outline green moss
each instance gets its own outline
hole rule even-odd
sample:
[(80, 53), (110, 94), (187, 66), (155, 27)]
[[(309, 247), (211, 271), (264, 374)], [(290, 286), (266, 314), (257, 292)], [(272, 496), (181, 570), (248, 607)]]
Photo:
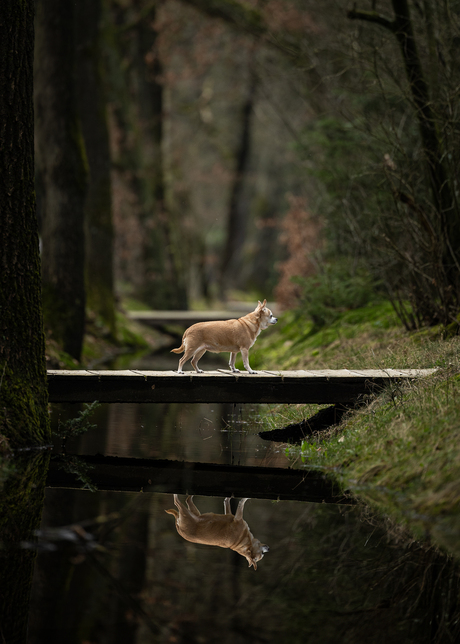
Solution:
[(43, 506), (45, 485), (50, 455), (46, 452), (41, 451), (20, 457), (16, 456), (14, 469), (5, 481), (0, 499), (0, 541), (2, 548), (2, 556), (0, 556), (0, 577), (2, 581), (2, 600), (0, 604), (0, 619), (3, 641), (14, 642), (25, 642), (27, 638), (28, 610), (34, 563), (36, 555), (33, 550), (18, 547), (21, 541), (33, 542), (35, 530), (39, 528)]
[(250, 353), (252, 369), (287, 369), (320, 368), (326, 368), (366, 367), (371, 368), (376, 366), (373, 351), (389, 344), (394, 338), (404, 335), (390, 302), (382, 302), (342, 313), (334, 323), (324, 329), (316, 330), (312, 322), (298, 311), (288, 311), (279, 316), (279, 323), (261, 334)]
[(0, 423), (0, 435), (6, 437), (12, 448), (27, 447), (34, 445), (38, 445), (49, 442), (50, 438), (49, 420), (47, 413), (47, 394), (45, 386), (41, 387), (39, 382), (35, 382), (10, 369), (7, 364), (0, 367), (1, 376), (0, 399), (1, 410)]
[[(408, 526), (418, 538), (428, 538), (460, 558), (460, 447), (460, 337), (447, 337), (443, 328), (409, 334), (394, 324), (387, 308), (378, 306), (364, 309), (342, 317), (341, 323), (321, 334), (311, 334), (311, 328), (297, 319), (299, 340), (293, 340), (293, 315), (288, 313), (286, 325), (281, 331), (302, 351), (296, 356), (289, 345), (283, 358), (280, 338), (266, 340), (269, 349), (264, 358), (266, 368), (273, 368), (274, 355), (279, 361), (276, 368), (282, 369), (291, 364), (305, 368), (380, 368), (384, 367), (407, 368), (440, 367), (434, 376), (403, 385), (392, 384), (365, 408), (348, 416), (339, 426), (312, 437), (300, 447), (289, 447), (289, 454), (298, 466), (318, 468), (335, 477), (342, 487), (351, 491), (360, 499)], [(318, 406), (280, 405), (265, 418), (265, 429), (285, 426), (315, 414)], [(317, 351), (311, 349), (316, 343), (320, 345)]]

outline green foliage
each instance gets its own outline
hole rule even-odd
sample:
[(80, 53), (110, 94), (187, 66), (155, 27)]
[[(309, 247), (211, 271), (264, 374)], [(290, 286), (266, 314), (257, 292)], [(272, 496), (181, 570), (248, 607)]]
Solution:
[(284, 312), (279, 318), (279, 323), (261, 334), (250, 352), (250, 364), (255, 369), (272, 369), (333, 368), (374, 368), (379, 366), (379, 357), (380, 347), (386, 347), (394, 338), (405, 334), (390, 303), (383, 301), (352, 310), (337, 313), (336, 319), (330, 325), (320, 328), (315, 328), (310, 318), (302, 310)]
[(383, 185), (382, 160), (389, 146), (382, 143), (377, 136), (378, 124), (371, 136), (367, 129), (371, 127), (370, 122), (358, 116), (352, 121), (342, 118), (329, 116), (315, 119), (302, 131), (298, 150), (301, 157), (314, 158), (314, 163), (307, 161), (306, 170), (320, 196), (315, 205), (315, 210), (325, 221), (324, 236), (327, 244), (325, 251), (327, 257), (335, 259), (342, 256), (353, 258), (360, 257), (369, 260), (369, 253), (376, 223), (381, 215), (381, 203), (387, 199)]
[(66, 442), (69, 438), (73, 438), (89, 430), (97, 427), (96, 425), (89, 422), (89, 419), (92, 414), (100, 405), (99, 401), (95, 401), (90, 404), (85, 404), (85, 408), (79, 412), (77, 416), (64, 422), (58, 421), (58, 425), (57, 430), (53, 433), (60, 438), (62, 447), (64, 448)]
[[(79, 481), (83, 484), (81, 489), (87, 489), (92, 492), (96, 492), (98, 489), (91, 479), (90, 472), (94, 468), (86, 463), (76, 455), (66, 455), (62, 456), (62, 454), (59, 459), (59, 468), (68, 473), (75, 475)], [(94, 426), (88, 426), (87, 429), (89, 429)]]
[(364, 267), (359, 267), (354, 270), (349, 261), (344, 260), (325, 264), (321, 266), (318, 273), (314, 276), (306, 278), (293, 278), (302, 288), (301, 304), (300, 308), (312, 321), (315, 328), (321, 328), (329, 325), (339, 318), (344, 311), (361, 308), (372, 302), (376, 296), (374, 279)]

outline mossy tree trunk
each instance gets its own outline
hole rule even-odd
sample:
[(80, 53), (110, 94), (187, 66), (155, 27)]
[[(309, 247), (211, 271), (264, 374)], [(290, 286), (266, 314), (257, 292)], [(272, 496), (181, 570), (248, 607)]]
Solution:
[(0, 433), (7, 437), (13, 447), (42, 443), (49, 439), (45, 350), (42, 317), (39, 245), (34, 193), (33, 102), (33, 2), (18, 3), (11, 0), (4, 0), (0, 5), (0, 139), (1, 143), (0, 162), (0, 265), (1, 269), (0, 308)]
[[(34, 0), (3, 0), (0, 4), (0, 183), (0, 280), (0, 432), (13, 448), (37, 445), (49, 440), (50, 434), (47, 400), (45, 349), (41, 304), (41, 286), (38, 229), (35, 210), (34, 184), (33, 97)], [(8, 475), (2, 462), (3, 474), (7, 479), (3, 484), (0, 500), (0, 624), (1, 640), (9, 644), (26, 643), (28, 607), (35, 554), (19, 547), (21, 541), (31, 539), (40, 522), (48, 456), (40, 451), (26, 457), (14, 459), (14, 469)]]
[(43, 299), (45, 326), (52, 331), (53, 337), (68, 353), (78, 360), (81, 354), (85, 317), (84, 257), (84, 205), (87, 183), (87, 164), (83, 138), (78, 117), (75, 84), (75, 3), (57, 0), (37, 0), (35, 74), (35, 117), (36, 139), (37, 191), (39, 212), (41, 220)]
[(41, 517), (44, 501), (44, 493), (50, 453), (41, 451), (20, 457), (16, 457), (14, 462), (15, 468), (3, 486), (0, 504), (0, 542), (2, 547), (0, 551), (0, 630), (3, 642), (10, 644), (25, 644), (27, 640), (28, 615), (33, 573), (36, 555), (34, 550), (23, 548), (23, 543), (32, 543), (35, 539), (34, 531), (40, 527)]
[(87, 307), (98, 315), (107, 326), (112, 336), (116, 337), (113, 273), (113, 234), (109, 143), (101, 47), (101, 0), (79, 0), (76, 6), (76, 50), (77, 54), (76, 75), (78, 108), (89, 168), (89, 179), (85, 205), (85, 235), (86, 295)]

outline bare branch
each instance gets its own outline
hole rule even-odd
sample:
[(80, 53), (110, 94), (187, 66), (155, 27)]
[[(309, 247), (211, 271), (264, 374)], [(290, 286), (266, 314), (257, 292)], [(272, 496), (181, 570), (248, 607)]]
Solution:
[(352, 20), (361, 20), (375, 23), (393, 32), (394, 34), (396, 27), (396, 21), (390, 19), (379, 13), (375, 11), (368, 11), (356, 10), (356, 3), (352, 9), (347, 12), (347, 17)]

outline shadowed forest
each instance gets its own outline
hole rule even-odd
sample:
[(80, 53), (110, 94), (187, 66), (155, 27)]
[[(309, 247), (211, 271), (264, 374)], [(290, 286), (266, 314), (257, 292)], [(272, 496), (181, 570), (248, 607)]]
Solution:
[[(29, 615), (33, 641), (90, 641), (135, 641), (142, 622), (142, 641), (269, 641), (274, 632), (294, 640), (368, 642), (453, 641), (458, 637), (458, 565), (437, 548), (458, 556), (460, 453), (456, 450), (458, 429), (460, 274), (459, 178), (460, 1), (454, 0), (160, 0), (3, 0), (0, 4), (0, 406), (0, 635), (5, 642), (26, 642)], [(267, 298), (281, 319), (275, 335), (259, 340), (277, 369), (439, 367), (437, 377), (406, 390), (395, 387), (343, 425), (294, 448), (262, 445), (255, 420), (195, 405), (193, 414), (184, 405), (101, 409), (71, 455), (52, 433), (63, 417), (72, 429), (88, 412), (48, 405), (47, 367), (90, 367), (85, 351), (89, 335), (121, 350), (140, 341), (127, 326), (129, 310), (226, 310)], [(209, 453), (232, 466), (241, 459), (283, 467), (309, 467), (342, 476), (343, 485), (400, 522), (417, 523), (414, 537), (359, 508), (348, 511), (306, 503), (250, 502), (247, 517), (272, 548), (251, 582), (228, 557), (221, 573), (219, 553), (184, 546), (164, 510), (171, 506), (170, 493), (152, 483), (133, 513), (129, 485), (125, 492), (49, 489), (50, 462), (58, 450), (82, 486), (95, 490), (77, 454), (92, 452), (197, 463)], [(302, 406), (289, 405), (289, 423), (309, 417)], [(128, 357), (129, 369), (152, 369), (143, 357)], [(354, 314), (361, 319), (362, 336), (348, 336)], [(115, 564), (100, 565), (112, 549), (110, 535), (114, 535)], [(195, 599), (204, 588), (209, 602), (196, 611)], [(284, 410), (265, 411), (277, 424)], [(225, 639), (220, 632), (216, 616), (225, 616)], [(160, 354), (154, 368), (172, 369)], [(257, 369), (265, 359), (260, 353), (252, 362)], [(89, 622), (80, 615), (92, 604)], [(61, 562), (50, 553), (62, 547)]]
[(37, 207), (40, 225), (45, 326), (50, 336), (76, 359), (80, 358), (86, 307), (116, 335), (115, 310), (119, 299), (131, 298), (153, 309), (183, 309), (250, 295), (274, 298), (282, 309), (304, 305), (315, 324), (328, 323), (331, 310), (359, 307), (382, 294), (390, 298), (407, 329), (455, 320), (459, 304), (458, 149), (458, 5), (453, 2), (364, 2), (350, 11), (347, 1), (331, 0), (321, 3), (275, 0), (246, 3), (198, 0), (156, 2), (83, 0), (70, 7), (54, 0), (37, 2), (34, 81), (36, 178)]

